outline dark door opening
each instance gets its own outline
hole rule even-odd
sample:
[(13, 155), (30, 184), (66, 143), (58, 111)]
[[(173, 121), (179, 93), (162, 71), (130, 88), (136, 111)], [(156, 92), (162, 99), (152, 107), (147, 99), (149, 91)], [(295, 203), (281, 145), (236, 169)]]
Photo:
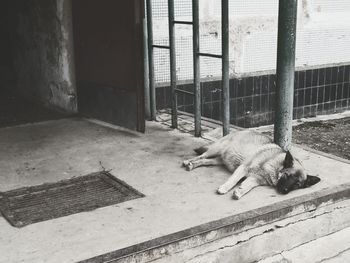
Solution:
[[(1, 1), (0, 16), (0, 34), (1, 38), (0, 45), (0, 128), (61, 118), (67, 116), (50, 109), (41, 104), (39, 98), (39, 90), (44, 88), (35, 81), (35, 78), (39, 79), (41, 76), (41, 72), (37, 71), (33, 73), (37, 68), (32, 65), (40, 65), (38, 57), (31, 58), (29, 54), (33, 49), (37, 48), (35, 40), (31, 37), (40, 31), (28, 24), (26, 18), (29, 22), (33, 21), (31, 14), (38, 14), (38, 6), (31, 6), (31, 2), (25, 5), (25, 2), (10, 0)], [(20, 30), (20, 23), (27, 24), (26, 34), (22, 34)], [(29, 32), (28, 28), (33, 29)], [(34, 69), (28, 71), (25, 69)]]
[(81, 114), (125, 127), (143, 132), (145, 128), (143, 88), (143, 65), (142, 20), (144, 13), (143, 1), (133, 0), (73, 0), (73, 25), (75, 60), (76, 79), (78, 90), (78, 109)]

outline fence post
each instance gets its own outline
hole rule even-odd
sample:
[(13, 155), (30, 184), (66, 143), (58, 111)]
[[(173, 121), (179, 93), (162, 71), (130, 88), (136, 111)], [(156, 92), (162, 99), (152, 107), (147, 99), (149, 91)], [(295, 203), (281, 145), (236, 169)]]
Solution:
[(144, 56), (144, 93), (145, 111), (145, 115), (146, 119), (151, 119), (151, 110), (150, 95), (149, 74), (149, 70), (148, 49), (148, 40), (147, 19), (147, 15), (146, 4), (145, 7), (145, 12), (146, 14), (143, 20), (143, 36), (144, 48), (143, 52)]
[(230, 106), (229, 83), (229, 0), (222, 0), (222, 83), (223, 109), (222, 114), (223, 112), (223, 136), (229, 134), (230, 130)]
[(289, 150), (291, 146), (292, 134), (293, 105), (294, 85), (295, 57), (296, 29), (297, 19), (297, 4), (298, 0), (279, 0), (278, 31), (277, 56), (276, 83), (275, 112), (274, 141), (285, 150)]
[(151, 120), (156, 120), (156, 99), (155, 88), (154, 67), (154, 56), (153, 51), (154, 53), (153, 40), (153, 28), (152, 7), (152, 0), (146, 0), (147, 12), (147, 19), (148, 41), (148, 51), (149, 73), (149, 83), (150, 93), (151, 115)]
[(171, 97), (171, 103), (172, 113), (171, 111), (172, 119), (172, 128), (177, 128), (178, 126), (177, 115), (177, 99), (176, 88), (177, 84), (176, 67), (176, 59), (175, 38), (175, 26), (174, 19), (175, 21), (174, 12), (174, 0), (168, 0), (168, 13), (169, 35), (169, 43), (170, 65), (170, 75)]
[(193, 63), (194, 85), (194, 102), (195, 124), (195, 136), (200, 138), (201, 134), (201, 98), (200, 75), (200, 59), (199, 52), (200, 54), (199, 45), (199, 5), (198, 0), (192, 0), (192, 4), (193, 32)]

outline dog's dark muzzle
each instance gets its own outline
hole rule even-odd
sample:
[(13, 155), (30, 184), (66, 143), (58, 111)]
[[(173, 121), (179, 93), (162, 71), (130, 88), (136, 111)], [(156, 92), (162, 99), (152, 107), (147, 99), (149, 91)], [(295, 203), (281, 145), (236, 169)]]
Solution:
[(289, 176), (283, 175), (279, 180), (276, 186), (278, 192), (282, 194), (287, 194), (291, 191), (298, 188), (298, 180), (293, 177), (294, 176)]
[(277, 187), (277, 191), (281, 194), (287, 194), (291, 191), (287, 188), (283, 188), (279, 187), (278, 189)]

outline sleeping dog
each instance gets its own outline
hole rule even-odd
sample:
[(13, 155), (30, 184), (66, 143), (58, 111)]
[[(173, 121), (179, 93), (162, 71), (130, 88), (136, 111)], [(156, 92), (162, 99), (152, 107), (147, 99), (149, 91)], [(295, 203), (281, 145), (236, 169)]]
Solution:
[(293, 190), (312, 186), (320, 181), (319, 177), (307, 175), (300, 161), (292, 156), (289, 151), (285, 152), (282, 148), (272, 142), (270, 138), (254, 131), (240, 131), (228, 135), (207, 146), (201, 147), (194, 150), (200, 155), (190, 160), (186, 160), (182, 163), (186, 168), (189, 171), (200, 166), (221, 165), (226, 166), (229, 171), (233, 173), (231, 177), (222, 185), (216, 190), (220, 194), (226, 194), (230, 189), (234, 188), (233, 193), (233, 198), (238, 199), (255, 187), (263, 185), (269, 185), (277, 188), (277, 191), (282, 194), (286, 194)]

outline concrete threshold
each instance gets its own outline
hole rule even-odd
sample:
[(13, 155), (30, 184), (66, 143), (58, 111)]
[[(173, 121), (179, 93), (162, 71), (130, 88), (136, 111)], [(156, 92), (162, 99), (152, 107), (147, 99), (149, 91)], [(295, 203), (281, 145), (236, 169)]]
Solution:
[[(185, 259), (177, 254), (186, 250), (198, 247), (233, 235), (237, 235), (255, 228), (266, 226), (271, 226), (271, 223), (276, 223), (277, 228), (283, 226), (278, 226), (277, 222), (305, 214), (307, 218), (311, 218), (315, 217), (315, 211), (323, 209), (331, 204), (343, 204), (342, 201), (350, 199), (350, 183), (329, 189), (315, 192), (283, 201), (242, 213), (234, 215), (187, 229), (168, 235), (154, 239), (89, 259), (81, 261), (85, 263), (106, 262), (147, 262), (164, 258), (164, 262), (190, 262), (189, 258)], [(233, 246), (247, 240), (242, 239), (235, 242), (229, 246)], [(342, 207), (343, 210), (350, 209), (348, 201), (346, 207)], [(263, 231), (262, 234), (274, 230), (270, 228)], [(197, 257), (205, 253), (201, 252), (191, 257)], [(177, 259), (168, 258), (175, 255)], [(327, 213), (331, 213), (333, 209), (329, 209)], [(204, 258), (202, 262), (210, 262)], [(350, 215), (347, 215), (347, 220), (350, 220)], [(238, 261), (241, 262), (254, 262), (252, 261)], [(257, 250), (254, 255), (259, 255)], [(341, 228), (345, 227), (342, 224)], [(216, 249), (223, 249), (221, 247)], [(294, 223), (299, 220), (298, 218)]]
[(3, 249), (0, 255), (0, 262), (186, 262), (190, 263), (205, 262), (254, 262), (314, 239), (350, 226), (350, 164), (340, 159), (334, 159), (294, 146), (293, 150), (310, 173), (321, 177), (323, 181), (313, 187), (292, 192), (285, 196), (278, 195), (271, 187), (258, 187), (238, 201), (232, 200), (230, 194), (223, 196), (216, 195), (214, 190), (230, 176), (225, 169), (218, 167), (199, 168), (191, 172), (185, 171), (181, 166), (182, 160), (193, 155), (192, 149), (220, 136), (220, 129), (212, 123), (204, 123), (206, 130), (203, 138), (195, 138), (190, 134), (172, 130), (162, 123), (149, 122), (146, 134), (136, 134), (114, 126), (105, 127), (80, 119), (68, 119), (19, 127), (0, 129), (0, 156), (1, 178), (0, 192), (22, 187), (57, 181), (105, 169), (143, 193), (146, 197), (111, 206), (35, 224), (17, 230), (0, 217), (0, 245)]

